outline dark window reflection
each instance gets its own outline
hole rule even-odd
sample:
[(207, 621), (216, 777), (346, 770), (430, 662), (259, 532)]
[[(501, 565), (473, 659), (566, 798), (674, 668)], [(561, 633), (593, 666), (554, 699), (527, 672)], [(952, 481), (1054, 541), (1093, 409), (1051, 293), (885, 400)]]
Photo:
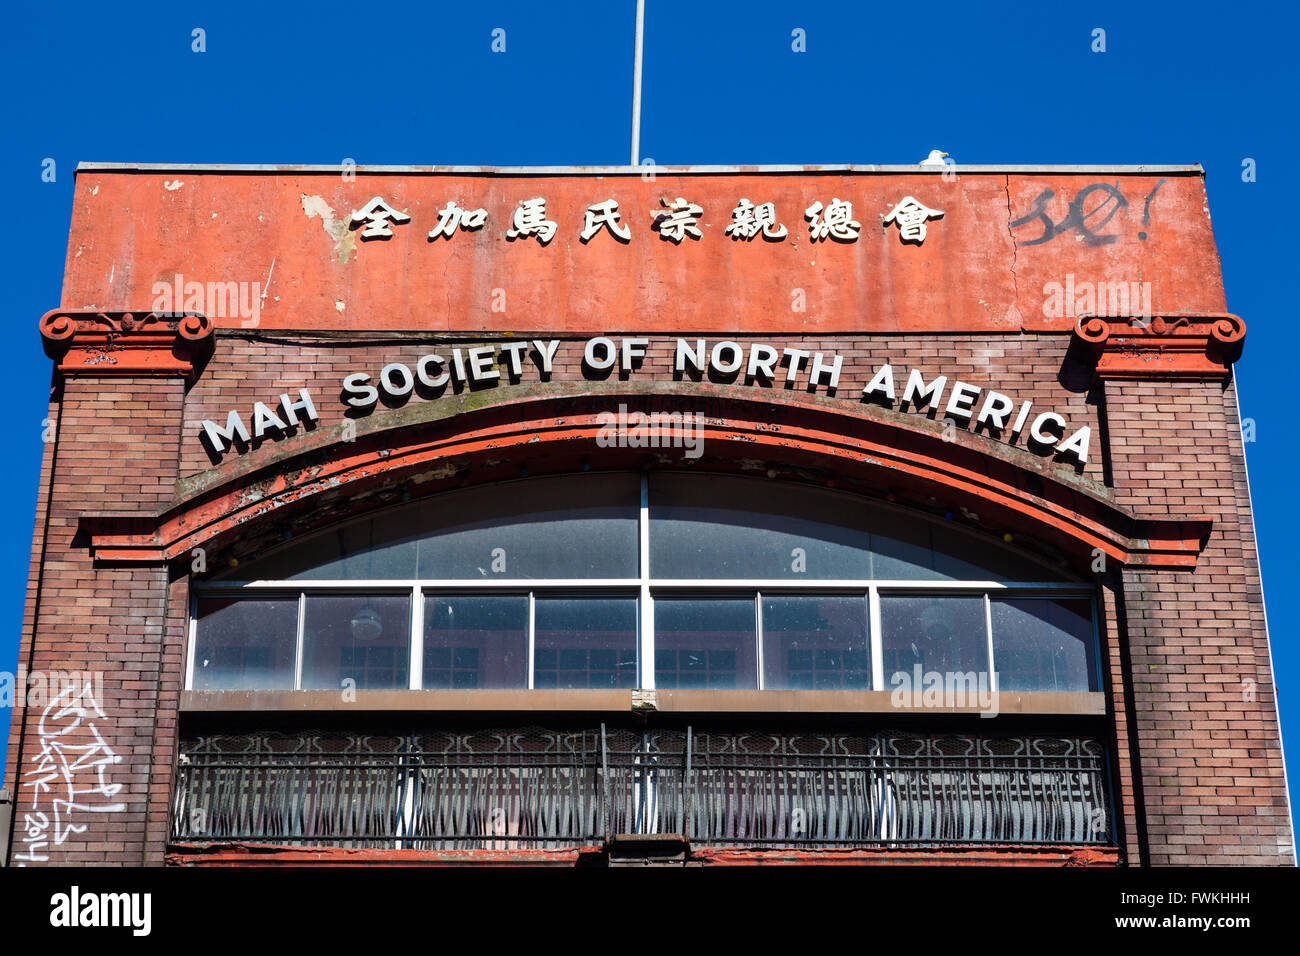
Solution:
[(193, 688), (200, 690), (254, 689), (292, 689), (294, 677), (294, 661), (297, 633), (298, 596), (204, 597), (198, 600), (197, 632), (194, 653)]
[(537, 597), (535, 601), (535, 643), (534, 686), (538, 688), (619, 688), (636, 686), (637, 598), (569, 597)]
[(656, 686), (667, 688), (757, 689), (757, 675), (755, 608), (753, 598), (715, 598), (702, 597), (685, 599), (656, 599), (654, 603)]
[(528, 598), (523, 595), (438, 595), (427, 598), (425, 604), (423, 660), (423, 687), (454, 689), (483, 688), (525, 688), (527, 684), (527, 626)]
[[(309, 595), (306, 600), (303, 652), (302, 683), (303, 689), (340, 689), (351, 686), (360, 689), (401, 689), (409, 686), (410, 599), (408, 595)], [(355, 685), (343, 684), (350, 679)]]
[(986, 682), (989, 662), (984, 602), (981, 596), (907, 596), (882, 594), (880, 598), (884, 674), (886, 689), (892, 687), (895, 674), (904, 673), (908, 680), (914, 680), (918, 665), (923, 678), (927, 673), (950, 674), (983, 674)]
[(764, 687), (768, 689), (870, 689), (871, 682), (866, 603), (862, 596), (765, 596), (763, 601)]
[(991, 608), (995, 663), (1000, 691), (1096, 691), (1099, 687), (1094, 650), (1092, 602), (1085, 599), (1033, 599), (993, 600)]

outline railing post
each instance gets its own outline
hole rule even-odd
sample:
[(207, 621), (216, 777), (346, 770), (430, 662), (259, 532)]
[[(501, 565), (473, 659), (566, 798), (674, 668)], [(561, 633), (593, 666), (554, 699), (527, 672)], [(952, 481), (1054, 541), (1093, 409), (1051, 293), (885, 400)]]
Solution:
[(608, 844), (612, 839), (612, 810), (606, 732), (606, 724), (601, 722), (601, 751), (603, 786), (603, 814), (605, 822), (605, 839)]
[(679, 829), (683, 834), (689, 845), (692, 838), (691, 797), (693, 793), (692, 760), (692, 727), (688, 725), (686, 731), (685, 760), (685, 770), (683, 776), (683, 795), (681, 804), (683, 808), (684, 819)]

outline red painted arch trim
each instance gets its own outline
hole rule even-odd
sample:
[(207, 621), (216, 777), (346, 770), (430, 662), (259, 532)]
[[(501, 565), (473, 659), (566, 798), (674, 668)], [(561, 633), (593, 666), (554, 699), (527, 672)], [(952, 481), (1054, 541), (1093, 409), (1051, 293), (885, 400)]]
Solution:
[(433, 402), (373, 416), (359, 428), (356, 441), (342, 442), (340, 425), (301, 435), (284, 443), (272, 463), (234, 462), (191, 479), (192, 496), (158, 515), (87, 515), (81, 519), (97, 561), (155, 563), (177, 559), (196, 547), (220, 548), (267, 525), (311, 510), (314, 502), (361, 496), (415, 479), (423, 493), (516, 476), (521, 462), (543, 462), (550, 471), (577, 470), (580, 459), (597, 459), (597, 468), (654, 465), (653, 450), (603, 449), (596, 444), (605, 414), (622, 402), (635, 410), (702, 413), (705, 457), (691, 466), (709, 470), (766, 470), (806, 480), (834, 481), (845, 488), (896, 489), (903, 502), (930, 499), (979, 514), (981, 527), (1024, 529), (1075, 555), (1102, 553), (1118, 563), (1170, 568), (1193, 567), (1210, 531), (1210, 521), (1200, 517), (1139, 517), (1111, 502), (1106, 489), (1024, 449), (966, 432), (956, 441), (943, 441), (939, 425), (915, 414), (813, 398), (796, 398), (702, 384), (638, 386), (616, 384), (513, 389), (511, 399), (450, 414)]

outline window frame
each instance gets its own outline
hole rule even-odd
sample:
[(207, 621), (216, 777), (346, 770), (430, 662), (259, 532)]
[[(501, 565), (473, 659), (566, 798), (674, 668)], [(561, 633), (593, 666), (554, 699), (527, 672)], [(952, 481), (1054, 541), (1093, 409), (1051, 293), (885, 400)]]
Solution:
[(649, 475), (641, 473), (638, 524), (638, 576), (627, 578), (540, 579), (536, 578), (483, 579), (265, 580), (191, 582), (184, 688), (193, 692), (198, 629), (198, 602), (202, 598), (254, 593), (297, 598), (298, 613), (292, 687), (280, 691), (301, 691), (306, 601), (308, 594), (351, 593), (370, 595), (409, 595), (408, 687), (393, 690), (422, 690), (425, 599), (433, 595), (474, 593), (527, 596), (527, 682), (520, 690), (535, 691), (535, 610), (537, 597), (623, 596), (636, 598), (636, 690), (655, 690), (654, 596), (745, 597), (754, 600), (757, 674), (756, 690), (765, 691), (762, 602), (765, 596), (794, 595), (861, 596), (865, 601), (872, 691), (890, 691), (884, 672), (880, 595), (918, 596), (949, 594), (979, 595), (983, 599), (988, 673), (992, 675), (992, 691), (997, 692), (991, 603), (995, 599), (1044, 598), (1089, 600), (1092, 624), (1091, 669), (1099, 684), (1087, 693), (1103, 691), (1105, 680), (1096, 587), (1084, 582), (809, 579), (655, 579), (650, 576)]

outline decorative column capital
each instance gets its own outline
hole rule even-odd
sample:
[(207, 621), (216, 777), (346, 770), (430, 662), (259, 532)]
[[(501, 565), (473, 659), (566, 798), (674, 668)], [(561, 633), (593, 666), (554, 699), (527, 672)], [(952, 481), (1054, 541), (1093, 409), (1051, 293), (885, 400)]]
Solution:
[(1226, 379), (1231, 373), (1231, 366), (1241, 355), (1246, 330), (1244, 322), (1236, 315), (1225, 313), (1194, 313), (1153, 317), (1080, 317), (1072, 335), (1094, 366), (1093, 381), (1111, 379), (1194, 380), (1201, 381)]
[(59, 309), (47, 313), (39, 322), (45, 353), (56, 362), (57, 371), (66, 376), (139, 376), (182, 377), (191, 383), (213, 350), (213, 322), (201, 313), (141, 313)]

